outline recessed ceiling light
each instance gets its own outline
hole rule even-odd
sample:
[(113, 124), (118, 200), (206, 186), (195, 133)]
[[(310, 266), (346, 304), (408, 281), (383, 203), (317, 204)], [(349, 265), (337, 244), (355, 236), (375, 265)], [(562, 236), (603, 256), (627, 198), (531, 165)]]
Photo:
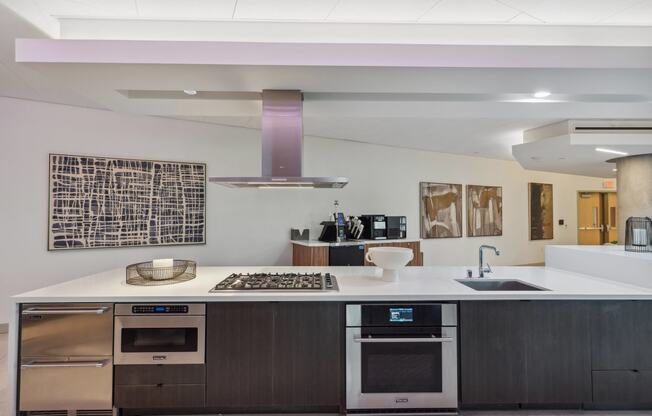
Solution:
[(532, 95), (536, 98), (545, 98), (551, 95), (552, 94), (548, 91), (542, 90), (541, 91), (537, 91)]
[(629, 153), (616, 150), (604, 148), (595, 148), (595, 151), (606, 153), (621, 155), (629, 155), (627, 154)]
[(196, 90), (184, 89), (183, 91), (185, 94), (193, 96), (197, 94), (197, 92)]
[(612, 170), (613, 172), (617, 172), (619, 170), (617, 168), (613, 168)]

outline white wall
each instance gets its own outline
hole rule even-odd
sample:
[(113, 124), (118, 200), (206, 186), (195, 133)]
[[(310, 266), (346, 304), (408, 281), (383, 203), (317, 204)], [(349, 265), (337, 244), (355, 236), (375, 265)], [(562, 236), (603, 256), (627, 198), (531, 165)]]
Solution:
[(235, 190), (209, 184), (207, 195), (207, 244), (202, 246), (127, 248), (47, 252), (48, 153), (62, 153), (207, 162), (209, 176), (260, 175), (259, 131), (150, 117), (132, 116), (103, 111), (6, 98), (0, 98), (0, 138), (2, 145), (0, 160), (1, 229), (0, 248), (0, 322), (6, 321), (9, 295), (103, 270), (158, 257), (196, 258), (200, 265), (286, 265), (291, 263), (289, 227), (311, 227), (316, 239), (319, 222), (329, 214), (334, 199), (339, 199), (346, 213), (382, 213), (408, 216), (409, 237), (418, 237), (418, 185), (421, 180), (470, 184), (503, 185), (504, 235), (500, 237), (429, 240), (422, 243), (426, 265), (470, 265), (476, 263), (477, 247), (483, 243), (494, 244), (502, 250), (503, 256), (491, 260), (493, 264), (521, 264), (543, 261), (543, 242), (528, 242), (527, 215), (527, 182), (532, 181), (553, 183), (555, 224), (560, 217), (566, 220), (567, 228), (555, 225), (555, 244), (576, 243), (576, 191), (600, 188), (601, 179), (527, 171), (514, 162), (468, 157), (308, 137), (305, 142), (304, 174), (308, 176), (335, 175), (350, 177), (350, 184), (342, 190)]

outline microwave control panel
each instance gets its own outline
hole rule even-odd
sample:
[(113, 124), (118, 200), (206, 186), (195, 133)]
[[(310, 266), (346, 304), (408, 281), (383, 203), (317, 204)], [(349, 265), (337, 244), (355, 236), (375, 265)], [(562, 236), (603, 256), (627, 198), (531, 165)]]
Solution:
[(133, 305), (132, 308), (132, 313), (137, 314), (187, 314), (189, 310), (188, 305)]

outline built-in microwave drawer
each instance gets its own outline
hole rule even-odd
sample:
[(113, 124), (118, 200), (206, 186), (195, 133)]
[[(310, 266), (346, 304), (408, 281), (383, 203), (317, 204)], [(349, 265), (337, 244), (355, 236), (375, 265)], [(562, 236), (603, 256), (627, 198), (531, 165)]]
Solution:
[(21, 361), (20, 378), (20, 402), (19, 407), (21, 411), (66, 410), (70, 409), (89, 410), (112, 409), (112, 391), (113, 369), (111, 357), (71, 357), (25, 358)]
[(112, 339), (113, 329), (113, 304), (104, 304), (60, 303), (58, 304), (24, 304), (21, 309), (21, 356), (26, 357), (39, 357), (102, 356), (111, 356), (113, 345)]
[(205, 316), (192, 315), (184, 316), (133, 316), (116, 316), (115, 320), (114, 351), (114, 360), (117, 365), (168, 364), (205, 364)]
[(188, 384), (170, 385), (161, 384), (157, 385), (119, 385), (115, 386), (115, 407), (120, 408), (134, 408), (138, 409), (147, 408), (202, 408), (205, 404), (206, 386), (203, 384)]

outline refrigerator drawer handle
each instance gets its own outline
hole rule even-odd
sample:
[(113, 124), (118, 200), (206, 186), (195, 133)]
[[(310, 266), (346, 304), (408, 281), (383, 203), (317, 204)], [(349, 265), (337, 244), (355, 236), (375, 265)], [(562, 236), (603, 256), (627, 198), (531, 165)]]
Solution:
[(110, 307), (103, 306), (98, 308), (66, 308), (64, 307), (60, 308), (52, 307), (31, 307), (26, 309), (22, 311), (22, 315), (49, 315), (72, 314), (102, 314), (106, 313), (110, 311)]
[(367, 338), (357, 337), (352, 340), (357, 343), (404, 343), (417, 342), (436, 343), (453, 342), (453, 338), (434, 338), (436, 337), (428, 338)]
[(73, 367), (78, 368), (80, 367), (85, 368), (89, 367), (94, 368), (102, 368), (109, 364), (110, 360), (104, 359), (105, 360), (89, 361), (40, 361), (34, 360), (20, 366), (24, 369), (41, 368), (71, 368)]

